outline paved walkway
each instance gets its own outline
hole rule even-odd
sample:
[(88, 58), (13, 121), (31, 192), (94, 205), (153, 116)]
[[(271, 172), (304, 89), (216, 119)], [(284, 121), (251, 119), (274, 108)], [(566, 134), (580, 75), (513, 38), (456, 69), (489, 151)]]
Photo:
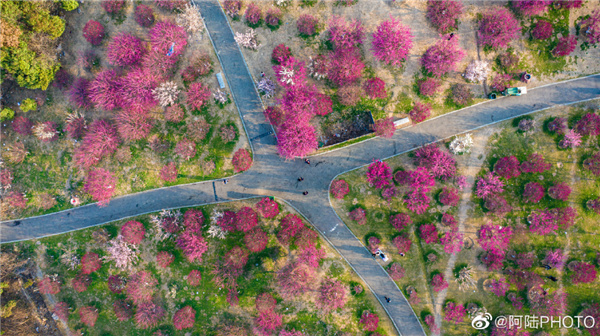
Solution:
[[(499, 99), (451, 113), (399, 131), (390, 139), (377, 138), (313, 157), (309, 166), (302, 160), (285, 161), (276, 154), (276, 142), (274, 136), (268, 134), (272, 129), (263, 117), (261, 104), (227, 22), (216, 1), (209, 0), (198, 2), (216, 50), (219, 55), (229, 85), (241, 114), (248, 136), (252, 142), (255, 161), (251, 170), (230, 179), (227, 185), (218, 180), (152, 190), (116, 198), (106, 207), (100, 208), (93, 204), (47, 215), (0, 223), (1, 243), (37, 238), (102, 224), (116, 220), (169, 208), (187, 207), (259, 196), (274, 196), (289, 202), (316, 227), (320, 230), (370, 287), (387, 311), (402, 336), (425, 335), (422, 327), (405, 298), (384, 270), (372, 258), (370, 254), (341, 221), (329, 204), (328, 184), (339, 174), (368, 164), (374, 159), (382, 159), (409, 151), (423, 144), (439, 140), (520, 115), (553, 106), (573, 103), (600, 97), (600, 76), (594, 76), (533, 89), (525, 96)], [(391, 303), (385, 303), (383, 299), (384, 294), (392, 299)], [(303, 182), (296, 182), (299, 176), (305, 177)], [(302, 191), (308, 191), (309, 195), (303, 196)]]

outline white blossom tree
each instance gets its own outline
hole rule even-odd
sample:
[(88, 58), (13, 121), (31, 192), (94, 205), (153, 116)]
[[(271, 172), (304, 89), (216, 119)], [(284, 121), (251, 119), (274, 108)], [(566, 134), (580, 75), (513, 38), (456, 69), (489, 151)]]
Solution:
[(168, 81), (160, 84), (156, 89), (152, 90), (153, 98), (158, 101), (160, 106), (164, 107), (175, 104), (176, 101), (181, 90), (178, 87), (176, 83), (172, 81)]
[(483, 82), (487, 77), (489, 73), (490, 68), (489, 67), (489, 63), (485, 61), (474, 60), (469, 63), (466, 69), (465, 73), (463, 74), (464, 78), (471, 82)]

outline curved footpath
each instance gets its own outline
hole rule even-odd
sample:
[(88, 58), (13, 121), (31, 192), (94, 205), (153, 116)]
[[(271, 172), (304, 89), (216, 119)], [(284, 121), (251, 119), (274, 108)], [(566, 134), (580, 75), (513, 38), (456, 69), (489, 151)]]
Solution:
[[(129, 195), (113, 199), (108, 206), (101, 208), (93, 204), (47, 215), (0, 223), (0, 242), (5, 243), (48, 236), (102, 224), (116, 220), (171, 208), (188, 207), (260, 196), (275, 196), (291, 204), (315, 226), (332, 244), (366, 282), (387, 311), (402, 336), (425, 335), (422, 327), (410, 306), (396, 285), (363, 245), (343, 223), (330, 205), (328, 186), (337, 175), (370, 163), (374, 159), (383, 159), (412, 150), (424, 144), (437, 141), (507, 119), (558, 105), (567, 105), (600, 97), (600, 74), (532, 89), (526, 96), (499, 99), (456, 111), (398, 131), (391, 139), (376, 138), (312, 157), (310, 166), (302, 160), (285, 161), (277, 155), (275, 138), (263, 115), (261, 102), (224, 15), (216, 0), (198, 1), (211, 38), (218, 55), (253, 148), (254, 162), (251, 170), (231, 178), (226, 185), (220, 180), (168, 187)], [(384, 294), (392, 299), (391, 303), (382, 302)], [(303, 182), (296, 182), (299, 176), (305, 177)]]

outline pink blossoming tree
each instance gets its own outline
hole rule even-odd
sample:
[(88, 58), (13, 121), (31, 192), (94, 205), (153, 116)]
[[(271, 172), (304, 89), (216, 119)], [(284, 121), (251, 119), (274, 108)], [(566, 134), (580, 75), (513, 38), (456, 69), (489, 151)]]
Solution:
[(390, 17), (390, 19), (382, 22), (373, 34), (372, 50), (376, 58), (380, 61), (387, 64), (398, 67), (401, 66), (408, 56), (413, 44), (413, 36), (409, 27), (401, 24), (401, 22)]

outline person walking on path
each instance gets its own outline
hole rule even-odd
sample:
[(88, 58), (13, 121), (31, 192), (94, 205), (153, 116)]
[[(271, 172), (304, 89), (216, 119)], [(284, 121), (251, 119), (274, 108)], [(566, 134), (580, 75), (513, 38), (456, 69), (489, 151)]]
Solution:
[(310, 160), (309, 159), (305, 159), (305, 163), (310, 165)]
[(385, 296), (384, 297), (387, 303), (390, 303), (391, 301), (391, 299), (389, 297)]
[(303, 194), (304, 195), (308, 195), (308, 191), (304, 191)]
[(304, 180), (303, 177), (299, 177), (298, 180), (300, 182)]
[(263, 72), (261, 72), (261, 77), (262, 79), (265, 75), (265, 73)]

